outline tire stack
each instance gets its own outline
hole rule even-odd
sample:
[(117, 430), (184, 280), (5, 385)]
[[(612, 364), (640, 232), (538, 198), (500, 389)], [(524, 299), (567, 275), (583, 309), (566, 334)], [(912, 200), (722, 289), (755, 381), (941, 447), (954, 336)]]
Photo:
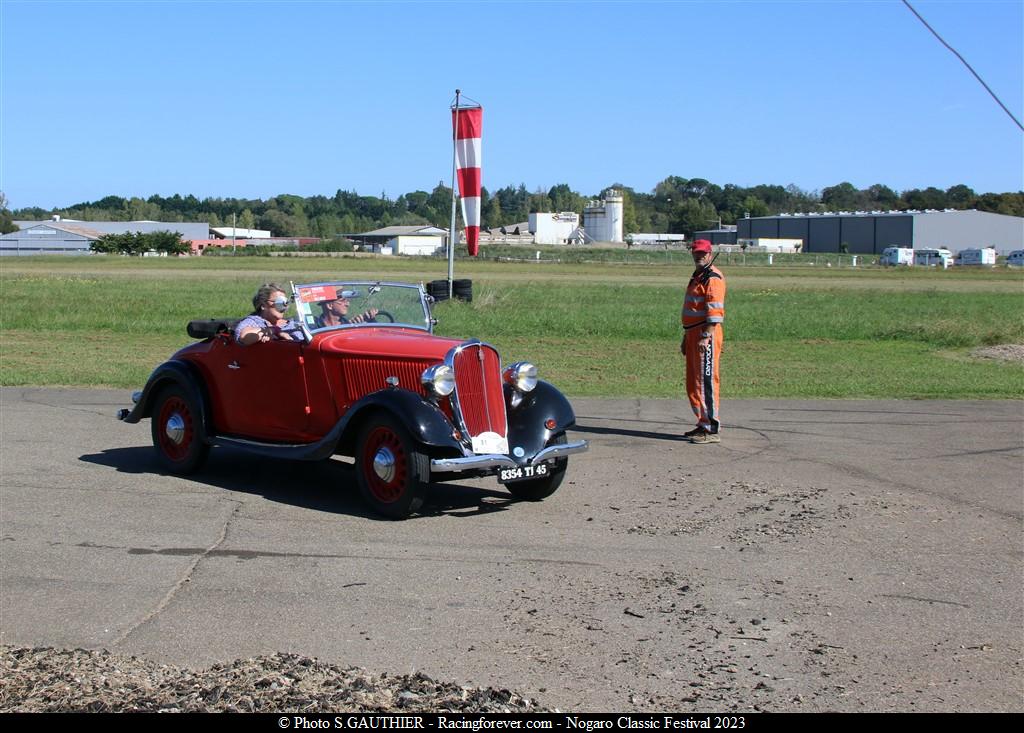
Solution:
[[(466, 302), (472, 302), (472, 279), (455, 279), (452, 283), (452, 287), (454, 298)], [(448, 280), (434, 280), (427, 283), (427, 293), (434, 298), (435, 301), (440, 302), (448, 299)]]

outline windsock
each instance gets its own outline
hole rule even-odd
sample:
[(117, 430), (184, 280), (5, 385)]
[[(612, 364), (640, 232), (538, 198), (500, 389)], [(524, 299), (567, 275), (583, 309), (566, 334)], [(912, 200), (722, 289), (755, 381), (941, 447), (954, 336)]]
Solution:
[(482, 107), (452, 109), (458, 183), (461, 199), (463, 219), (466, 226), (466, 237), (469, 254), (475, 257), (478, 253), (481, 204), (481, 151)]

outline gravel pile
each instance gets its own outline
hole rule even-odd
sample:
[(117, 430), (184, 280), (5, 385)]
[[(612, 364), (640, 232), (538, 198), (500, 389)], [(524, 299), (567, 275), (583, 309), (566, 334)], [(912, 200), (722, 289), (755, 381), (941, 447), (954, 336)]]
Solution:
[(506, 690), (473, 688), (435, 681), (424, 675), (373, 675), (359, 668), (346, 669), (293, 654), (275, 654), (221, 664), (199, 671), (96, 651), (0, 646), (0, 712), (275, 712), (326, 713), (399, 711), (404, 712), (512, 713), (545, 712), (532, 701)]

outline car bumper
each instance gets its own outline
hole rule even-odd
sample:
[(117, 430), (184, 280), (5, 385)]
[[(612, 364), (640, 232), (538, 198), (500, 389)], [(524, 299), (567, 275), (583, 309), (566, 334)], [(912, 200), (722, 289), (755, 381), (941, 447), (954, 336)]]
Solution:
[(574, 442), (551, 446), (540, 451), (530, 459), (518, 461), (509, 456), (498, 454), (483, 454), (465, 457), (436, 459), (431, 460), (431, 473), (463, 472), (507, 468), (513, 468), (526, 465), (536, 465), (545, 461), (587, 451), (589, 447), (587, 440)]

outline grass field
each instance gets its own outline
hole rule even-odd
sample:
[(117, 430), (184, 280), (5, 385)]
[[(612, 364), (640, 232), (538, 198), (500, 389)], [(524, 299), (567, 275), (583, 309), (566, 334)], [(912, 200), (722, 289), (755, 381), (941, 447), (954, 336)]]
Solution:
[[(1019, 398), (1024, 392), (1024, 365), (972, 358), (968, 353), (977, 346), (1024, 342), (1024, 274), (1005, 270), (940, 270), (789, 266), (723, 265), (729, 287), (722, 373), (724, 397)], [(138, 388), (153, 367), (189, 341), (183, 326), (191, 318), (243, 315), (254, 289), (268, 278), (282, 283), (351, 277), (418, 281), (444, 278), (447, 265), (436, 259), (386, 258), (262, 258), (145, 259), (110, 257), (68, 258), (10, 258), (0, 263), (0, 383), (7, 385), (87, 385)], [(505, 361), (526, 358), (538, 364), (542, 375), (573, 396), (681, 397), (682, 373), (679, 320), (682, 290), (693, 266), (684, 262), (550, 263), (459, 261), (456, 276), (474, 279), (474, 302), (437, 304), (438, 334), (479, 338), (497, 346)]]

